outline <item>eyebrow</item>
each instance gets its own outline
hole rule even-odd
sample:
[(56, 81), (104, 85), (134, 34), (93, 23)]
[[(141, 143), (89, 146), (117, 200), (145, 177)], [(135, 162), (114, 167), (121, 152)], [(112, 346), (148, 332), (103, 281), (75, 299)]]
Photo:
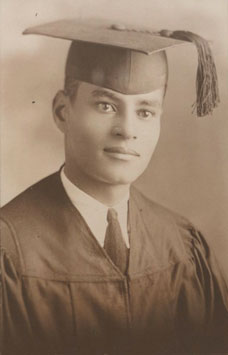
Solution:
[(159, 101), (155, 100), (141, 100), (143, 101), (138, 101), (137, 105), (138, 104), (139, 105), (152, 107), (151, 106), (153, 107), (155, 106), (157, 107), (161, 107), (161, 105)]
[[(107, 97), (118, 102), (119, 102), (123, 101), (119, 98), (113, 93), (109, 91), (102, 89), (97, 89), (93, 91), (92, 92), (92, 96), (96, 98), (107, 98)], [(138, 106), (158, 107), (161, 107), (161, 105), (159, 101), (155, 100), (139, 100), (137, 103)]]

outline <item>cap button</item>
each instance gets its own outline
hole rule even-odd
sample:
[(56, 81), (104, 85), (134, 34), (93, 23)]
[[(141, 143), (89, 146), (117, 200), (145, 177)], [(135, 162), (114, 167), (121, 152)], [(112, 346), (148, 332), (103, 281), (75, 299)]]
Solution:
[(173, 33), (173, 31), (167, 30), (165, 29), (160, 31), (160, 35), (166, 37), (172, 37)]
[(126, 26), (122, 24), (114, 24), (110, 26), (111, 29), (116, 30), (122, 31), (126, 30)]

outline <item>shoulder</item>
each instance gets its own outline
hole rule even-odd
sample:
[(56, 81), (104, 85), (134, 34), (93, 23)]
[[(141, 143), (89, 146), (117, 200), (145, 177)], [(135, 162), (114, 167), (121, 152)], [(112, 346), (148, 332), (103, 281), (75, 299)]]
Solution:
[(137, 189), (134, 186), (131, 190), (131, 196), (140, 211), (143, 220), (149, 231), (152, 231), (156, 229), (157, 240), (159, 240), (159, 246), (162, 240), (163, 245), (166, 245), (168, 251), (172, 249), (178, 260), (183, 258), (192, 259), (195, 252), (195, 250), (199, 251), (205, 254), (205, 255), (209, 253), (209, 248), (207, 243), (201, 232), (199, 230), (189, 219), (150, 199), (143, 194)]
[(1, 248), (3, 254), (7, 254), (16, 263), (20, 259), (20, 268), (24, 268), (23, 264), (26, 257), (31, 254), (31, 251), (38, 251), (43, 248), (41, 236), (55, 236), (58, 231), (62, 231), (65, 227), (64, 215), (63, 210), (70, 210), (70, 205), (62, 185), (59, 172), (57, 172), (43, 179), (31, 186), (11, 201), (1, 208), (0, 221), (0, 226)]
[(64, 190), (61, 183), (59, 173), (57, 172), (43, 179), (31, 186), (8, 203), (0, 209), (0, 226), (2, 245), (4, 245), (4, 241), (9, 242), (10, 238), (16, 240), (20, 235), (31, 237), (40, 230), (48, 227), (47, 221), (54, 221), (58, 210), (64, 195)]
[(190, 228), (194, 227), (192, 223), (185, 217), (170, 209), (152, 200), (147, 197), (135, 187), (134, 186), (131, 190), (131, 196), (135, 201), (138, 206), (147, 213), (148, 217), (152, 214), (157, 216), (157, 218), (160, 218), (165, 224), (165, 222), (170, 223), (174, 223), (179, 226), (181, 227)]
[[(48, 176), (36, 183), (31, 186), (17, 196), (1, 208), (1, 218), (7, 222), (8, 220), (12, 220), (16, 222), (18, 220), (20, 221), (34, 214), (35, 215), (42, 209), (43, 209), (46, 203), (51, 204), (57, 197), (57, 193), (59, 189), (60, 182), (59, 173), (57, 172)], [(54, 195), (56, 197), (53, 199)]]

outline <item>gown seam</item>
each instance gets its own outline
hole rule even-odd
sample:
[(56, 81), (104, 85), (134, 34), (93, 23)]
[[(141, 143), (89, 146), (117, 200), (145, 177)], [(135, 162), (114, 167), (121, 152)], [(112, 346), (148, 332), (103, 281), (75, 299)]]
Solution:
[[(88, 283), (92, 282), (97, 283), (107, 283), (111, 281), (116, 282), (122, 282), (126, 279), (124, 278), (117, 278), (116, 276), (112, 277), (106, 276), (108, 277), (97, 277), (97, 275), (91, 274), (87, 274), (85, 278), (81, 277), (80, 276), (77, 280), (77, 275), (72, 275), (72, 277), (68, 277), (64, 278), (64, 275), (62, 279), (61, 279), (53, 277), (48, 278), (42, 277), (35, 275), (29, 275), (24, 273), (20, 276), (25, 279), (37, 279), (46, 281), (65, 282), (73, 282)], [(169, 265), (168, 266), (158, 270), (150, 272), (146, 272), (137, 274), (129, 275), (130, 276), (129, 280), (132, 281), (136, 280), (142, 277), (146, 276), (159, 274), (161, 272), (165, 272), (171, 268), (178, 265), (183, 264), (185, 264), (185, 261), (179, 261), (181, 262), (173, 263), (169, 263)], [(94, 280), (88, 279), (91, 277), (95, 277)], [(191, 263), (189, 259), (187, 261)], [(134, 278), (131, 276), (135, 276)]]
[(17, 234), (15, 229), (12, 223), (3, 217), (1, 217), (0, 220), (2, 220), (8, 228), (11, 236), (14, 242), (16, 249), (16, 250), (18, 254), (19, 262), (21, 268), (22, 274), (24, 270), (25, 272), (25, 264), (24, 260), (23, 255), (19, 241), (17, 237)]
[(71, 282), (68, 282), (68, 285), (70, 297), (70, 301), (73, 317), (73, 322), (74, 334), (76, 338), (77, 336), (77, 323), (76, 316), (75, 307), (73, 301), (73, 293), (72, 289)]

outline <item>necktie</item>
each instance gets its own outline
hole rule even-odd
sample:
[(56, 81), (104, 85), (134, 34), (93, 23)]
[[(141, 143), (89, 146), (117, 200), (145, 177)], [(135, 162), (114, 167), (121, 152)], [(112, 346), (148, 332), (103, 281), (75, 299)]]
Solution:
[(127, 247), (123, 239), (123, 238), (120, 226), (118, 219), (118, 215), (114, 208), (109, 208), (108, 210), (107, 217), (108, 225), (106, 231), (104, 244), (104, 248), (114, 263), (121, 271), (124, 275), (126, 273), (128, 265), (128, 258), (129, 252)]

